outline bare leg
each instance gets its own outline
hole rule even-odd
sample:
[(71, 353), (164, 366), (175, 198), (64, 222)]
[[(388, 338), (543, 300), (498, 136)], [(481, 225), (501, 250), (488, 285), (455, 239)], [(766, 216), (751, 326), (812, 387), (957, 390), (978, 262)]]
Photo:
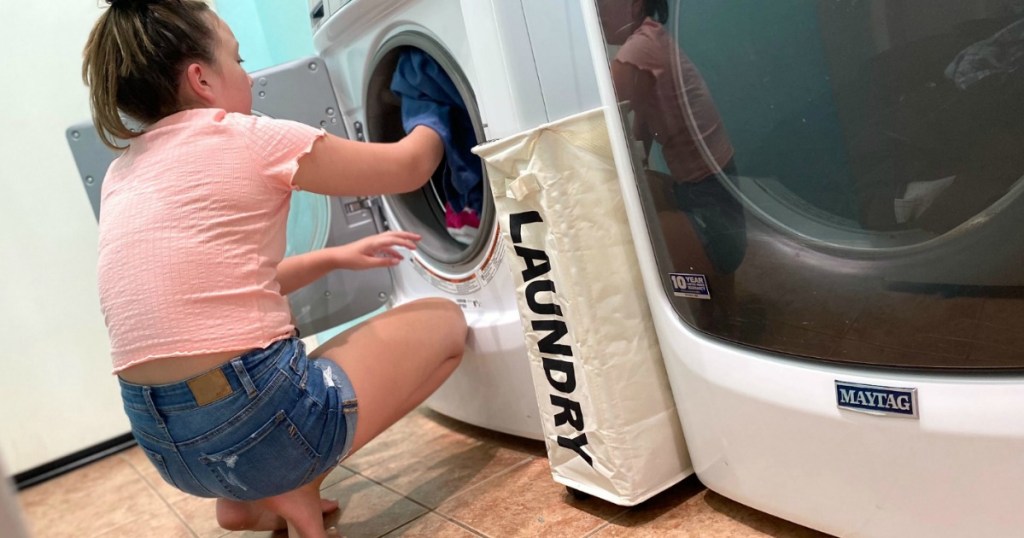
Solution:
[[(332, 339), (319, 347), (311, 354), (312, 358), (322, 357), (334, 361), (342, 367), (353, 384), (358, 401), (358, 419), (351, 452), (356, 451), (425, 400), (458, 366), (464, 350), (467, 329), (462, 310), (451, 301), (440, 299), (422, 299), (392, 309)], [(218, 502), (218, 516), (220, 524), (237, 522), (228, 519), (241, 513), (246, 524), (281, 524), (276, 518), (271, 521), (266, 511), (285, 519), (289, 529), (297, 531), (302, 538), (326, 538), (323, 523), (324, 501), (319, 498), (319, 488), (326, 474), (313, 482), (285, 494), (249, 503)], [(225, 510), (225, 521), (220, 520), (222, 505)]]
[[(285, 519), (288, 526), (290, 538), (327, 538), (322, 513), (320, 509), (319, 483), (314, 481), (299, 488), (281, 495), (255, 501), (256, 505), (262, 509), (278, 515)], [(298, 535), (293, 537), (291, 530), (297, 531)]]
[(318, 347), (310, 356), (328, 358), (341, 366), (352, 382), (358, 401), (358, 418), (352, 452), (356, 451), (420, 404), (441, 385), (460, 363), (464, 351), (467, 329), (463, 313), (457, 305), (445, 299), (423, 299), (402, 305), (367, 321)]

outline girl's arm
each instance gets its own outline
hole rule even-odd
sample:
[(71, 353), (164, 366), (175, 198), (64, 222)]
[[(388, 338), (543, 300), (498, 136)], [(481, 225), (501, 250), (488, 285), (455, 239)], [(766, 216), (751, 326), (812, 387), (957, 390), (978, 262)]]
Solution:
[(299, 166), (293, 180), (295, 185), (305, 191), (334, 196), (364, 196), (410, 192), (419, 188), (428, 180), (440, 162), (443, 155), (443, 145), (439, 135), (429, 127), (418, 126), (400, 141), (391, 143), (371, 143), (352, 141), (328, 134), (315, 142), (311, 151), (299, 159)]
[(341, 269), (358, 270), (394, 266), (404, 258), (395, 247), (401, 247), (411, 250), (415, 249), (415, 244), (421, 237), (416, 233), (395, 231), (375, 235), (344, 245), (322, 249), (286, 258), (280, 262), (276, 271), (281, 295), (286, 295), (315, 281), (333, 270)]

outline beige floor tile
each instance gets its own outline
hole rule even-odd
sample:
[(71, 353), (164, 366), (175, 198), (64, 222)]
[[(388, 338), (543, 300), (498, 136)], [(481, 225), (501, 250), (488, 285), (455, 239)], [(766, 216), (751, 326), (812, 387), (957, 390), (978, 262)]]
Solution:
[(335, 525), (346, 538), (359, 538), (364, 537), (377, 538), (406, 524), (427, 512), (427, 509), (378, 484), (359, 476), (354, 476), (323, 490), (323, 498), (336, 499), (341, 507), (340, 518)]
[(170, 504), (185, 498), (189, 497), (189, 495), (168, 484), (159, 474), (157, 470), (147, 458), (139, 447), (135, 446), (116, 455), (122, 458), (135, 468), (152, 488), (165, 500)]
[(669, 536), (684, 538), (708, 537), (749, 538), (768, 536), (782, 538), (818, 538), (826, 535), (780, 519), (740, 504), (705, 489), (695, 477), (691, 477), (648, 501), (630, 509), (603, 528), (593, 534), (593, 538), (611, 538), (620, 537), (641, 538)]
[(379, 466), (365, 474), (372, 479), (388, 486), (429, 508), (435, 508), (445, 501), (502, 472), (509, 470), (534, 458), (525, 454), (484, 443), (477, 443), (469, 446), (457, 448), (451, 445), (433, 450), (427, 447), (415, 458), (396, 459), (393, 464)]
[[(223, 538), (289, 538), (287, 531), (261, 532), (245, 531), (247, 532), (233, 532), (220, 537)], [(345, 538), (335, 527), (326, 529), (328, 538)]]
[(79, 536), (93, 536), (137, 519), (170, 512), (168, 506), (153, 490), (136, 470), (123, 459), (111, 457), (99, 461), (72, 473), (64, 475), (28, 489), (19, 494), (27, 522), (36, 538)]
[(343, 466), (361, 473), (381, 464), (387, 464), (397, 457), (414, 453), (422, 447), (438, 439), (445, 439), (450, 443), (458, 437), (472, 442), (473, 439), (451, 430), (430, 418), (424, 410), (417, 409), (393, 425), (368, 443), (356, 453), (343, 461)]
[(437, 511), (477, 531), (490, 536), (503, 537), (529, 536), (578, 537), (601, 527), (609, 520), (623, 512), (623, 508), (595, 499), (580, 501), (572, 498), (563, 486), (553, 482), (548, 461), (544, 459), (534, 459), (465, 492), (442, 504)]
[(467, 445), (464, 443), (487, 442), (505, 449), (520, 452), (532, 456), (546, 456), (543, 442), (511, 436), (475, 427), (443, 416), (424, 407), (420, 407), (399, 421), (365, 446), (361, 450), (344, 461), (343, 466), (361, 473), (382, 464), (389, 464), (397, 457), (409, 454), (415, 455), (425, 447), (452, 445), (460, 448)]
[(469, 538), (481, 535), (464, 528), (433, 513), (427, 513), (406, 525), (387, 534), (386, 537), (391, 538), (403, 537), (412, 538)]
[(321, 486), (321, 491), (336, 484), (353, 476), (355, 474), (350, 470), (340, 466), (333, 469), (324, 480)]
[(163, 512), (154, 512), (126, 522), (111, 529), (93, 536), (93, 538), (135, 538), (146, 536), (165, 538), (194, 538), (195, 534), (169, 509)]
[(216, 503), (215, 499), (188, 496), (175, 502), (171, 505), (180, 517), (199, 538), (216, 538), (228, 532), (216, 523)]
[(454, 421), (421, 407), (397, 423), (342, 464), (377, 482), (383, 484), (428, 507), (434, 508), (449, 498), (495, 475), (533, 458), (543, 447), (543, 443), (497, 434)]
[[(358, 454), (354, 457), (363, 457), (351, 464), (360, 470), (361, 474), (433, 509), (447, 499), (497, 474), (533, 458), (531, 455), (505, 447), (491, 440), (481, 441), (455, 430), (435, 427), (434, 423), (420, 414), (396, 430), (402, 440), (395, 442), (397, 438), (385, 438), (381, 444), (367, 446), (368, 454)], [(419, 439), (421, 442), (409, 443), (408, 439)]]

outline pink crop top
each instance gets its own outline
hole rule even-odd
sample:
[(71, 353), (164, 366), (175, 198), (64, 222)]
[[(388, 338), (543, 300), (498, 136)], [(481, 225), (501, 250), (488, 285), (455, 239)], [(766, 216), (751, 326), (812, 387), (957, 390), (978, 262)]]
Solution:
[[(718, 166), (724, 166), (733, 156), (734, 150), (706, 83), (696, 66), (677, 45), (664, 26), (650, 18), (646, 18), (642, 25), (628, 38), (613, 60), (653, 74), (655, 82), (651, 95), (634, 95), (632, 104), (637, 113), (633, 134), (640, 140), (654, 139), (662, 145), (664, 157), (672, 176), (679, 182), (699, 181), (715, 172)], [(706, 146), (717, 166), (709, 165), (698, 139)]]
[(294, 332), (289, 306), (276, 281), (276, 269), (285, 252), (287, 215), (298, 161), (325, 132), (299, 123), (227, 112), (217, 109), (195, 109), (177, 113), (161, 120), (131, 142), (129, 148), (111, 164), (103, 183), (99, 229), (98, 285), (102, 311), (109, 331), (114, 374), (130, 366), (158, 358), (177, 357), (263, 347)]

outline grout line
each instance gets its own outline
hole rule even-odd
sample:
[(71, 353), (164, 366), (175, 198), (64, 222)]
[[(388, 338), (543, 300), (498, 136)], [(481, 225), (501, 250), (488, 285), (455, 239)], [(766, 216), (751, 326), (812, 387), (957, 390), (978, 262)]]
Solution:
[(464, 495), (500, 477), (502, 477), (516, 470), (521, 467), (524, 467), (539, 459), (530, 455), (525, 460), (515, 464), (500, 472), (480, 482), (461, 491), (439, 504), (439, 507), (444, 504)]
[[(521, 466), (529, 463), (538, 458), (528, 454), (520, 453), (524, 455), (524, 460), (513, 464), (491, 476), (467, 488), (444, 500), (441, 504), (457, 497), (480, 486)], [(436, 511), (436, 510), (414, 499), (410, 498), (405, 494), (388, 485), (360, 472), (347, 467), (345, 468), (367, 480), (399, 495), (431, 511)]]
[(140, 470), (125, 457), (122, 455), (118, 455), (142, 480), (171, 513), (184, 527), (194, 538), (198, 538), (198, 536), (194, 529), (190, 526), (164, 497), (159, 493), (151, 482), (144, 476)]
[(353, 476), (358, 476), (397, 495), (410, 501), (428, 510), (428, 512), (431, 508), (419, 502), (407, 497), (405, 494), (386, 484), (378, 481), (368, 476), (356, 471), (351, 471), (355, 474), (338, 483), (344, 482)]
[[(195, 531), (185, 523), (174, 509), (153, 485), (137, 467), (122, 454), (112, 454), (117, 458), (135, 473), (136, 477), (157, 497), (178, 521), (193, 538), (199, 538)], [(119, 523), (108, 529), (103, 529), (92, 536), (97, 536), (133, 522), (140, 518), (133, 518)]]
[(468, 524), (457, 520), (439, 512), (435, 510), (431, 510), (430, 514), (431, 513), (477, 536), (484, 537), (489, 537), (486, 534), (472, 527)]
[(584, 534), (581, 538), (589, 538), (594, 536), (594, 535), (610, 526), (612, 521), (616, 518), (621, 517), (621, 514), (609, 520), (604, 521), (601, 525)]
[(343, 466), (339, 464), (335, 467), (342, 468), (350, 473), (349, 475), (337, 481), (325, 486), (326, 485), (321, 484), (320, 491), (333, 487), (346, 481), (350, 479), (359, 473), (353, 470)]
[(439, 513), (433, 512), (440, 517), (444, 517), (448, 521), (457, 526), (476, 536), (486, 538), (490, 538), (490, 536), (472, 527), (466, 523), (459, 521), (446, 517)]
[[(486, 538), (490, 536), (466, 523), (453, 518), (421, 502), (411, 498), (387, 484), (378, 481), (353, 469), (346, 467), (350, 471), (368, 481), (398, 495), (404, 499), (427, 510), (427, 512), (380, 535), (382, 537), (429, 514), (433, 514), (466, 530), (477, 536)], [(439, 506), (456, 498), (492, 480), (509, 473), (520, 467), (530, 464), (538, 458), (528, 454), (524, 454), (524, 460), (514, 464), (490, 477), (444, 500)]]
[[(386, 531), (377, 537), (380, 538), (419, 519), (428, 514), (435, 511), (422, 503), (408, 497), (404, 494), (389, 486), (346, 467), (354, 474), (336, 483), (330, 487), (340, 484), (352, 478), (357, 475), (368, 481), (393, 493), (401, 498), (414, 504), (426, 510), (425, 512)], [(343, 510), (344, 506), (339, 508)]]
[(376, 538), (384, 538), (395, 531), (413, 523), (423, 518), (428, 513), (424, 513), (391, 529), (387, 530), (380, 534), (376, 535)]

